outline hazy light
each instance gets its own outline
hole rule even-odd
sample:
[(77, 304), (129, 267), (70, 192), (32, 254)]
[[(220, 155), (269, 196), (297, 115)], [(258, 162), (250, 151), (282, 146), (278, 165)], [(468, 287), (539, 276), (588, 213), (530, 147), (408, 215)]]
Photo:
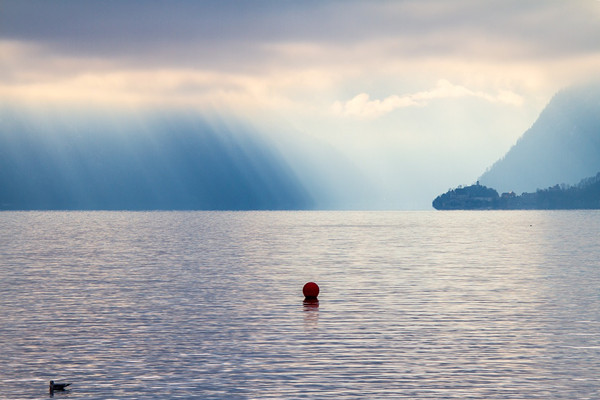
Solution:
[[(343, 175), (344, 167), (315, 162), (340, 181), (352, 182), (355, 172), (371, 180), (391, 208), (413, 207), (416, 192), (427, 190), (419, 199), (435, 195), (453, 185), (470, 183), (503, 154), (533, 122), (554, 93), (573, 82), (598, 74), (600, 67), (598, 3), (590, 1), (457, 1), (305, 2), (196, 2), (160, 3), (132, 2), (91, 3), (69, 2), (50, 3), (29, 1), (4, 1), (0, 21), (0, 96), (6, 104), (18, 104), (40, 110), (49, 107), (81, 109), (126, 109), (134, 113), (156, 110), (190, 110), (241, 120), (272, 137), (291, 134), (290, 143), (301, 143), (303, 135), (332, 147), (359, 170)], [(301, 151), (315, 146), (280, 149), (300, 177), (311, 176), (297, 160), (311, 158)], [(420, 208), (429, 208), (429, 201), (419, 200)]]

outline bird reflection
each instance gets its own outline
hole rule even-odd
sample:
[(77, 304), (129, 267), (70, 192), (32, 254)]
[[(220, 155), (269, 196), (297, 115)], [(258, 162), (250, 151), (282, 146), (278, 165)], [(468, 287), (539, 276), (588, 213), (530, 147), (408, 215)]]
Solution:
[(306, 299), (303, 301), (304, 321), (304, 326), (306, 330), (312, 330), (316, 329), (318, 325), (319, 311), (319, 303), (318, 299)]
[(54, 393), (55, 391), (64, 392), (68, 392), (70, 391), (66, 388), (72, 384), (68, 383), (55, 383), (52, 379), (49, 383), (49, 393), (50, 397), (54, 397)]

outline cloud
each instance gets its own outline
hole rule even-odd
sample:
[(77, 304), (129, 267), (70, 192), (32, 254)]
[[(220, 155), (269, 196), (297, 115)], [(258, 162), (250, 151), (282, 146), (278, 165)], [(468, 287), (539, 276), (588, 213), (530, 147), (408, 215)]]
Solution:
[[(125, 2), (113, 0), (99, 2), (20, 0), (3, 0), (0, 15), (0, 40), (31, 46), (65, 59), (99, 59), (121, 69), (191, 69), (260, 75), (273, 69), (328, 68), (370, 70), (416, 61), (441, 63), (448, 60), (465, 60), (474, 64), (485, 62), (506, 65), (516, 61), (535, 63), (541, 68), (554, 60), (600, 53), (596, 38), (600, 36), (600, 9), (595, 2), (580, 0), (566, 2), (562, 0), (493, 0), (484, 2), (473, 0), (385, 1), (368, 2), (349, 0), (286, 2), (269, 0), (202, 2), (183, 0), (171, 2), (130, 0)], [(27, 64), (27, 69), (47, 63)]]
[(439, 80), (436, 87), (427, 91), (422, 91), (402, 96), (394, 95), (389, 96), (382, 100), (377, 99), (371, 100), (369, 94), (365, 93), (360, 93), (350, 100), (343, 102), (337, 101), (331, 106), (331, 110), (335, 115), (368, 119), (377, 118), (400, 108), (416, 106), (426, 106), (431, 100), (453, 98), (472, 97), (479, 98), (491, 102), (497, 102), (519, 106), (523, 104), (523, 100), (522, 96), (508, 90), (501, 90), (495, 96), (481, 91), (474, 91), (462, 86), (453, 84), (446, 80)]
[(362, 93), (343, 103), (338, 101), (333, 104), (331, 108), (334, 114), (346, 116), (352, 116), (362, 118), (376, 118), (399, 108), (419, 105), (419, 103), (415, 101), (409, 96), (401, 97), (394, 95), (388, 97), (382, 100), (370, 100), (370, 95), (366, 93)]
[(112, 57), (161, 64), (214, 65), (223, 68), (255, 63), (261, 60), (272, 62), (261, 50), (265, 44), (282, 43), (310, 43), (349, 50), (354, 46), (391, 39), (396, 45), (395, 56), (425, 57), (458, 54), (471, 57), (500, 59), (511, 56), (531, 58), (563, 56), (598, 51), (596, 38), (600, 36), (600, 27), (597, 23), (600, 12), (597, 2), (582, 0), (567, 1), (561, 0), (492, 0), (483, 2), (476, 0), (379, 1), (369, 2), (352, 0), (306, 1), (299, 2), (264, 0), (203, 2), (184, 0), (170, 2), (130, 0), (125, 2), (113, 0), (99, 2), (20, 0), (3, 0), (0, 16), (0, 39), (40, 43), (62, 53), (73, 55)]

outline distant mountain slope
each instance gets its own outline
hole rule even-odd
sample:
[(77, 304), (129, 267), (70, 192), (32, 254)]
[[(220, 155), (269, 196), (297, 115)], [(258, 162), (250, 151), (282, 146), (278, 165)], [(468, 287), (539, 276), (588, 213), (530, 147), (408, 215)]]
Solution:
[(479, 178), (480, 182), (501, 192), (530, 192), (560, 183), (575, 184), (584, 177), (595, 175), (600, 169), (600, 83), (583, 87), (576, 87), (564, 90), (556, 94), (533, 125), (504, 156)]
[(313, 199), (282, 157), (259, 135), (212, 125), (197, 116), (167, 114), (137, 119), (130, 115), (114, 117), (110, 115), (78, 116), (75, 112), (66, 119), (61, 115), (42, 116), (5, 108), (0, 111), (0, 209), (117, 209), (134, 210), (157, 209), (308, 209), (313, 207)]

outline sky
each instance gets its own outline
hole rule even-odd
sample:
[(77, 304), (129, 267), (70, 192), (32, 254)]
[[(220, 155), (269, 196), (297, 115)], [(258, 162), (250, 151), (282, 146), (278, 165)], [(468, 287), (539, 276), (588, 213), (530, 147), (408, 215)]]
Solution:
[(471, 184), (518, 140), (557, 91), (570, 85), (597, 79), (600, 65), (600, 0), (482, 0), (357, 1), (351, 0), (159, 1), (0, 0), (0, 102), (41, 110), (46, 108), (122, 110), (134, 113), (155, 109), (184, 109), (242, 121), (273, 137), (292, 160), (303, 149), (285, 148), (288, 136), (307, 136), (331, 146), (354, 163), (378, 189), (373, 208), (406, 209), (429, 209), (434, 196), (460, 184)]

